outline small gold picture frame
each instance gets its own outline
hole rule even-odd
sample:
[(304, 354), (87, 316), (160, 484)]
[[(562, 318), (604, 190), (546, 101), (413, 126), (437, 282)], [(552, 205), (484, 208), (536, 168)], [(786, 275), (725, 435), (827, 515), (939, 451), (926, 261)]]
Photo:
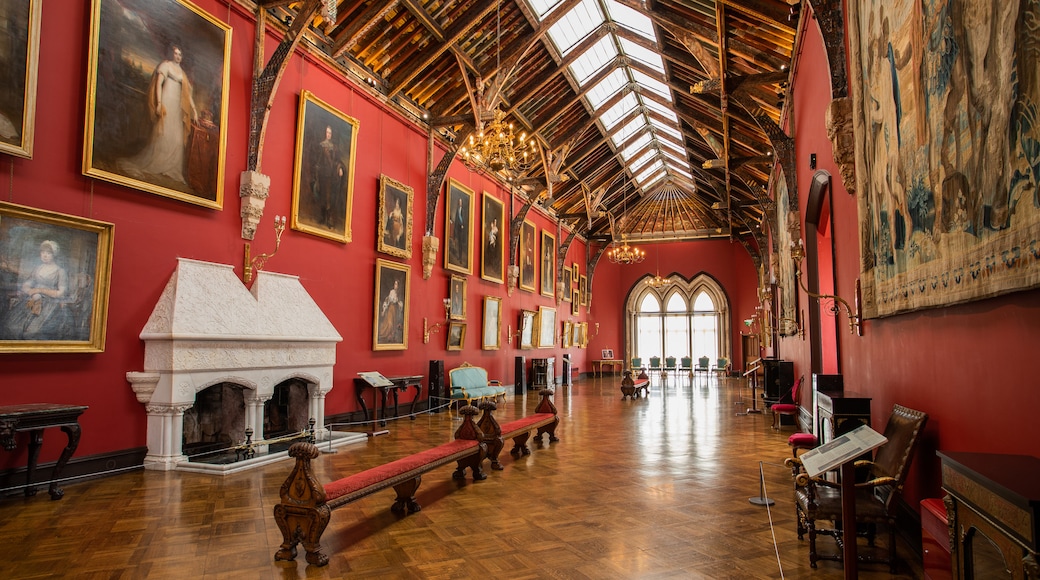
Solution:
[(379, 219), (377, 235), (377, 251), (405, 259), (410, 259), (412, 254), (413, 217), (413, 188), (385, 175), (380, 175), (379, 207)]
[(463, 350), (463, 346), (465, 341), (465, 337), (467, 324), (465, 322), (451, 321), (449, 323), (447, 335), (447, 345), (446, 347), (448, 351), (459, 351)]
[(449, 292), (450, 301), (449, 316), (450, 320), (465, 320), (467, 307), (467, 280), (465, 276), (452, 275), (449, 282), (450, 287)]
[(482, 344), (482, 350), (499, 350), (501, 341), (501, 304), (502, 300), (500, 297), (484, 296), (484, 302)]

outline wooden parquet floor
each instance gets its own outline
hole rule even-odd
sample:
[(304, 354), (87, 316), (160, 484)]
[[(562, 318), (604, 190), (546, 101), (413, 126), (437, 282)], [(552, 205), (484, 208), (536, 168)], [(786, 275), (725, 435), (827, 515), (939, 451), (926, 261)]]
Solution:
[[(490, 472), (487, 480), (455, 482), (449, 465), (425, 475), (417, 497), (424, 509), (404, 518), (390, 513), (393, 490), (380, 492), (335, 511), (321, 542), (331, 563), (322, 569), (306, 565), (302, 552), (295, 562), (274, 562), (273, 555), (282, 540), (271, 513), (293, 461), (286, 460), (248, 472), (227, 476), (139, 470), (67, 485), (64, 500), (9, 498), (0, 503), (0, 543), (8, 547), (0, 563), (0, 578), (242, 578), (246, 579), (363, 578), (627, 579), (634, 578), (842, 578), (840, 562), (821, 562), (816, 570), (809, 568), (807, 542), (796, 539), (789, 470), (783, 467), (790, 427), (780, 434), (770, 429), (769, 415), (735, 416), (748, 405), (739, 379), (653, 387), (648, 398), (621, 401), (618, 377), (581, 380), (571, 387), (558, 387), (554, 399), (561, 415), (560, 443), (534, 446), (532, 454), (517, 461), (503, 453), (504, 472)], [(458, 421), (441, 412), (390, 423), (389, 433), (317, 458), (317, 473), (327, 481), (448, 441)], [(861, 565), (860, 578), (920, 578), (920, 559), (900, 544), (901, 575), (891, 576), (886, 565)], [(504, 422), (533, 412), (538, 396), (510, 397), (495, 415)], [(759, 495), (760, 462), (765, 476), (766, 494), (777, 502), (770, 510), (747, 501)], [(835, 549), (830, 538), (820, 538), (821, 549)]]

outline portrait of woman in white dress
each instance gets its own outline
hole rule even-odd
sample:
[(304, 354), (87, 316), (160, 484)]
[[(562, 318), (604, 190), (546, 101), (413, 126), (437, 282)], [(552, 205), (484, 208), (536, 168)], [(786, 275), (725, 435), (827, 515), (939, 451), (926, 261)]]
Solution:
[(192, 4), (171, 0), (98, 0), (93, 3), (90, 62), (84, 160), (84, 174), (145, 191), (216, 209), (222, 208), (230, 47), (230, 27)]
[(39, 263), (31, 270), (18, 287), (17, 295), (13, 300), (3, 325), (3, 340), (52, 340), (65, 336), (71, 324), (68, 310), (64, 308), (70, 290), (68, 272), (57, 261), (60, 247), (56, 241), (46, 240), (39, 245)]

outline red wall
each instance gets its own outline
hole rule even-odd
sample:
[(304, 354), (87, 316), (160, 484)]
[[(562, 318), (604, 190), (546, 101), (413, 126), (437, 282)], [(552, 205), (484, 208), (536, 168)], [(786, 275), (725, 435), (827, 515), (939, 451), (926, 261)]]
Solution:
[(593, 288), (593, 302), (589, 320), (591, 328), (597, 323), (601, 324), (599, 335), (590, 341), (588, 352), (592, 358), (598, 358), (601, 349), (612, 348), (618, 358), (631, 358), (631, 353), (623, 352), (625, 307), (629, 295), (644, 275), (660, 273), (663, 278), (676, 273), (689, 281), (701, 273), (716, 279), (730, 300), (731, 358), (735, 363), (740, 360), (740, 332), (745, 329), (742, 321), (754, 315), (757, 304), (757, 276), (751, 259), (742, 245), (724, 240), (679, 243), (635, 244), (647, 252), (647, 259), (639, 265), (619, 265), (611, 263), (604, 257), (596, 267)]
[[(1040, 406), (1040, 383), (1031, 362), (1040, 333), (1040, 291), (1032, 290), (958, 306), (923, 311), (864, 322), (862, 338), (849, 333), (844, 315), (839, 315), (839, 361), (846, 388), (872, 397), (873, 428), (882, 430), (895, 402), (930, 414), (922, 445), (914, 460), (907, 487), (907, 501), (912, 507), (923, 497), (942, 497), (937, 450), (950, 450), (1040, 455), (1040, 424), (1033, 415)], [(837, 294), (852, 300), (859, 271), (858, 212), (855, 197), (845, 191), (826, 136), (823, 114), (830, 100), (830, 79), (822, 38), (814, 19), (805, 19), (808, 23), (793, 85), (793, 113), (801, 213), (804, 222), (807, 195), (812, 172), (808, 170), (809, 153), (817, 153), (820, 168), (832, 174)], [(796, 338), (782, 339), (783, 358), (794, 361), (796, 374), (810, 375), (809, 341)]]
[[(89, 2), (44, 2), (34, 159), (30, 160), (0, 156), (1, 200), (114, 223), (115, 243), (105, 352), (98, 354), (0, 354), (0, 404), (51, 402), (88, 405), (77, 458), (145, 445), (145, 411), (132, 392), (124, 373), (143, 369), (144, 346), (138, 336), (175, 267), (177, 256), (234, 265), (240, 274), (245, 240), (240, 237), (239, 173), (245, 169), (254, 30), (252, 17), (215, 0), (196, 0), (200, 7), (233, 26), (224, 207), (220, 212), (85, 177), (81, 171), (88, 66)], [(386, 112), (375, 99), (318, 62), (297, 53), (288, 66), (270, 114), (261, 170), (272, 178), (264, 218), (252, 243), (254, 255), (274, 248), (273, 216), (290, 214), (298, 94), (305, 89), (360, 122), (354, 178), (352, 243), (344, 244), (286, 229), (279, 253), (268, 262), (266, 270), (296, 275), (344, 338), (338, 346), (333, 389), (325, 403), (329, 415), (356, 410), (352, 379), (358, 371), (377, 370), (387, 375), (428, 373), (428, 360), (443, 359), (448, 370), (465, 361), (486, 367), (492, 377), (513, 383), (513, 356), (561, 356), (563, 348), (520, 351), (506, 340), (506, 324), (516, 330), (519, 311), (552, 304), (552, 299), (518, 290), (508, 297), (505, 285), (479, 279), (479, 252), (474, 253), (475, 273), (468, 277), (468, 328), (463, 352), (447, 352), (443, 329), (432, 335), (429, 345), (422, 342), (422, 319), (444, 320), (442, 300), (447, 297), (450, 274), (441, 267), (443, 251), (430, 279), (422, 280), (421, 241), (425, 229), (427, 133)], [(406, 351), (372, 351), (372, 329), (375, 259), (401, 260), (375, 252), (378, 178), (383, 173), (415, 188), (410, 310)], [(486, 295), (503, 297), (502, 349), (481, 351), (482, 298)], [(473, 190), (476, 209), (485, 190), (510, 204), (507, 190), (456, 163), (448, 174)], [(62, 437), (47, 436), (40, 461), (54, 460), (63, 445)], [(580, 239), (571, 245), (565, 264), (584, 263), (585, 247)], [(556, 224), (544, 214), (533, 210), (526, 217), (556, 234)], [(0, 469), (24, 464), (24, 453), (4, 454)], [(443, 205), (440, 201), (433, 230), (443, 243)], [(585, 314), (570, 316), (568, 302), (560, 305), (558, 320), (584, 320)], [(578, 367), (584, 367), (585, 350), (567, 348)], [(278, 41), (269, 37), (266, 49), (270, 56)], [(476, 210), (473, 223), (480, 224), (480, 210)], [(522, 206), (519, 200), (512, 207), (513, 214)], [(439, 147), (434, 164), (444, 155)]]

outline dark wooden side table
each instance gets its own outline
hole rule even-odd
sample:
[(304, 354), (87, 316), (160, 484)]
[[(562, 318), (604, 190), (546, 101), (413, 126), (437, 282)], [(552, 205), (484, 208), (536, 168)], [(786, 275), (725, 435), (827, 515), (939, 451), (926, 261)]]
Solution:
[(37, 490), (33, 483), (33, 478), (39, 453), (43, 439), (43, 429), (51, 427), (58, 427), (67, 434), (68, 442), (54, 468), (49, 490), (52, 501), (63, 498), (64, 491), (58, 484), (60, 473), (77, 448), (81, 433), (78, 418), (88, 407), (82, 406), (42, 403), (0, 406), (0, 443), (6, 451), (14, 451), (17, 446), (15, 433), (29, 432), (26, 497), (35, 496)]
[[(382, 426), (386, 426), (388, 396), (392, 396), (394, 408), (394, 417), (398, 417), (399, 397), (399, 392), (404, 391), (411, 387), (415, 387), (415, 395), (412, 401), (409, 412), (413, 421), (415, 417), (415, 407), (421, 396), (423, 375), (400, 376), (386, 378), (394, 383), (393, 386), (379, 387), (373, 387), (367, 382), (362, 379), (354, 378), (356, 398), (363, 411), (366, 421), (377, 418)], [(364, 395), (365, 389), (376, 389), (379, 399), (373, 401), (373, 413), (379, 413), (376, 417), (371, 417)]]
[(1040, 550), (1040, 459), (1032, 456), (946, 451), (940, 451), (943, 489), (950, 495), (944, 498), (950, 527), (953, 571), (956, 578), (985, 578), (1008, 577), (1015, 579), (1040, 577), (1038, 554)]

